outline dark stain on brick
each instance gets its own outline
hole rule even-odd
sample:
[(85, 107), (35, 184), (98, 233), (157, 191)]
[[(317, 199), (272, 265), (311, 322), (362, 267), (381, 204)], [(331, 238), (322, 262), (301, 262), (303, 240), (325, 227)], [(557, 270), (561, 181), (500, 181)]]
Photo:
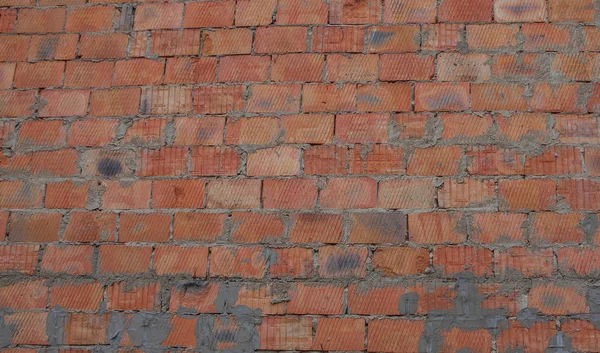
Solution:
[(53, 36), (48, 38), (43, 39), (38, 48), (37, 55), (37, 59), (42, 60), (46, 60), (54, 58), (55, 53), (58, 42), (58, 38)]
[(563, 303), (563, 298), (560, 296), (548, 293), (542, 296), (542, 300), (543, 304), (549, 307), (558, 307), (562, 305)]
[(104, 158), (97, 164), (97, 169), (100, 174), (105, 177), (111, 177), (121, 173), (122, 171), (122, 166), (120, 161), (114, 159), (108, 158)]
[(342, 272), (351, 271), (357, 268), (361, 265), (361, 258), (359, 254), (350, 253), (346, 254), (340, 254), (331, 256), (327, 261), (326, 268), (328, 272)]
[(585, 236), (586, 242), (593, 244), (595, 239), (595, 235), (597, 231), (600, 226), (600, 223), (597, 214), (586, 214), (582, 220), (579, 225), (583, 231)]
[(399, 304), (399, 310), (400, 314), (405, 315), (413, 315), (417, 313), (419, 298), (418, 293), (413, 292), (409, 292), (404, 294), (400, 297)]
[(375, 32), (372, 32), (370, 38), (370, 42), (371, 44), (376, 46), (381, 44), (394, 35), (393, 34), (392, 32), (377, 31), (373, 31)]

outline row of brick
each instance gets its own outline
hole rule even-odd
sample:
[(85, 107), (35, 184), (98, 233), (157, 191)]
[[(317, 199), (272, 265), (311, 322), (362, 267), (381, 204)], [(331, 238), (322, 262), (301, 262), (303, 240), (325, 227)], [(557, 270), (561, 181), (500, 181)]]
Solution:
[[(210, 247), (170, 245), (146, 246), (135, 246), (116, 244), (102, 244), (97, 248), (91, 245), (76, 245), (50, 244), (44, 249), (39, 266), (40, 274), (97, 275), (128, 274), (185, 275), (202, 278), (294, 278), (349, 279), (370, 277), (374, 275), (391, 278), (421, 275), (427, 274), (430, 278), (454, 278), (467, 274), (485, 278), (523, 278), (551, 277), (556, 273), (563, 277), (575, 278), (596, 276), (600, 269), (599, 250), (590, 248), (562, 247), (556, 250), (556, 260), (552, 249), (536, 249), (517, 247), (499, 250), (467, 246), (423, 248), (394, 246), (371, 249), (365, 246), (322, 246), (317, 249), (297, 247), (293, 248), (268, 248), (257, 246), (243, 247), (238, 242), (235, 247), (214, 246)], [(15, 244), (0, 246), (2, 263), (1, 270), (7, 272), (17, 271), (31, 274), (37, 272), (39, 245)], [(148, 239), (157, 232), (137, 240), (160, 242), (162, 239)], [(131, 231), (123, 230), (123, 238), (130, 235)]]
[[(565, 83), (557, 85), (541, 83), (532, 87), (531, 98), (525, 98), (526, 88), (516, 84), (499, 84), (489, 83), (479, 84), (435, 82), (413, 84), (409, 83), (356, 84), (258, 84), (250, 85), (247, 92), (245, 86), (205, 86), (199, 87), (171, 86), (144, 88), (126, 88), (103, 90), (43, 90), (36, 105), (37, 90), (18, 91), (14, 90), (0, 91), (0, 117), (9, 118), (29, 116), (38, 108), (39, 117), (83, 116), (130, 116), (140, 114), (162, 115), (171, 114), (224, 114), (243, 113), (283, 114), (325, 112), (406, 112), (491, 111), (518, 111), (580, 113), (600, 111), (600, 85), (585, 83)], [(40, 76), (27, 76), (32, 80), (43, 80), (48, 77), (48, 71), (42, 71)], [(372, 119), (382, 119), (373, 114)]]
[[(60, 327), (62, 335), (57, 340), (67, 345), (107, 345), (126, 347), (135, 347), (143, 344), (159, 350), (168, 347), (194, 348), (198, 345), (222, 347), (236, 347), (241, 343), (233, 336), (243, 331), (248, 337), (247, 347), (262, 350), (326, 351), (359, 351), (396, 353), (415, 352), (423, 345), (433, 341), (440, 346), (440, 352), (454, 352), (464, 349), (479, 353), (490, 352), (493, 341), (499, 351), (522, 350), (540, 352), (549, 346), (553, 348), (571, 348), (592, 353), (600, 343), (598, 337), (599, 332), (589, 320), (571, 319), (563, 321), (559, 329), (554, 321), (544, 318), (530, 324), (522, 323), (515, 319), (504, 320), (506, 327), (499, 328), (497, 336), (485, 329), (463, 329), (451, 327), (432, 334), (426, 326), (430, 323), (424, 320), (386, 319), (340, 318), (317, 318), (294, 316), (285, 317), (269, 316), (257, 319), (258, 323), (235, 323), (235, 316), (203, 316), (199, 318), (173, 315), (137, 317), (125, 316), (127, 330), (123, 330), (124, 335), (110, 336), (111, 319), (116, 315), (106, 314), (73, 313), (63, 316)], [(46, 312), (25, 312), (6, 315), (4, 320), (16, 329), (11, 342), (16, 344), (45, 346), (51, 341), (45, 330), (46, 322), (51, 322), (52, 317)], [(141, 339), (135, 334), (140, 318), (156, 324), (163, 323), (167, 330), (155, 332), (153, 337), (145, 336)], [(13, 348), (4, 350), (11, 353), (35, 353), (38, 349), (28, 348)], [(65, 347), (60, 353), (91, 352), (85, 349), (70, 349)], [(121, 348), (120, 353), (145, 351), (149, 348), (137, 350)], [(141, 332), (154, 332), (142, 327)], [(197, 331), (198, 321), (201, 329)]]
[[(137, 30), (175, 28), (194, 28), (242, 26), (256, 26), (274, 23), (280, 25), (351, 24), (462, 22), (591, 22), (595, 22), (596, 10), (594, 0), (578, 0), (574, 1), (560, 0), (528, 0), (524, 1), (506, 0), (477, 0), (466, 3), (459, 0), (442, 0), (439, 4), (434, 0), (391, 0), (379, 1), (366, 1), (349, 3), (339, 0), (328, 2), (320, 0), (267, 0), (259, 1), (237, 0), (178, 3), (142, 4), (136, 6), (134, 13), (126, 8), (118, 9), (112, 6), (84, 6), (87, 1), (41, 0), (39, 6), (69, 5), (68, 8), (38, 8), (7, 9), (4, 14), (7, 18), (3, 20), (3, 30), (21, 33), (42, 32), (59, 32), (64, 29), (71, 32), (94, 32), (111, 30), (115, 21), (120, 26)], [(0, 6), (32, 6), (37, 4), (31, 0), (2, 0)], [(89, 3), (116, 3), (128, 1), (93, 0)]]
[[(506, 25), (498, 24), (463, 25), (458, 24), (438, 24), (434, 25), (358, 26), (342, 27), (338, 26), (309, 28), (297, 26), (259, 27), (255, 29), (236, 28), (212, 30), (166, 30), (79, 35), (75, 33), (38, 35), (23, 34), (17, 35), (8, 33), (0, 36), (6, 48), (0, 52), (0, 61), (24, 61), (90, 59), (113, 59), (124, 58), (189, 55), (200, 55), (208, 57), (202, 62), (207, 72), (216, 59), (208, 56), (298, 53), (312, 52), (317, 53), (400, 53), (424, 51), (470, 50), (474, 52), (539, 51), (600, 51), (600, 30), (594, 26), (583, 26), (540, 24)], [(294, 57), (289, 54), (276, 56), (276, 58)], [(321, 55), (313, 54), (312, 58), (316, 62)], [(203, 80), (208, 80), (211, 76), (207, 73)]]
[(437, 193), (433, 179), (394, 179), (378, 181), (367, 177), (344, 178), (334, 177), (320, 183), (315, 179), (290, 179), (262, 180), (258, 179), (184, 180), (150, 180), (62, 181), (45, 184), (41, 182), (0, 181), (0, 207), (12, 209), (37, 208), (79, 209), (83, 208), (116, 210), (160, 208), (256, 209), (260, 208), (277, 209), (342, 209), (346, 208), (429, 209), (436, 207), (435, 200), (440, 208), (485, 208), (504, 211), (541, 211), (566, 209), (595, 211), (600, 208), (600, 182), (586, 179), (500, 179), (497, 184), (489, 179), (447, 180)]

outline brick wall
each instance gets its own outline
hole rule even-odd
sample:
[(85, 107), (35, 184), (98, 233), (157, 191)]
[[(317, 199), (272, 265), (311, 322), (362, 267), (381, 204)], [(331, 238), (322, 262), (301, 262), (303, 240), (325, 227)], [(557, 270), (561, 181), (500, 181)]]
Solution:
[(600, 0), (219, 0), (157, 2), (128, 0), (0, 0), (0, 269), (0, 349), (4, 352), (155, 352), (352, 351), (414, 353), (600, 352), (600, 249), (600, 129)]

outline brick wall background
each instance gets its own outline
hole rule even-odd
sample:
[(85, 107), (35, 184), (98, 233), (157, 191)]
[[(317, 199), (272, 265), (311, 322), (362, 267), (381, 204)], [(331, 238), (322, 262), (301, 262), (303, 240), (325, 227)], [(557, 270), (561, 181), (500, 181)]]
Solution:
[(600, 229), (600, 140), (598, 118), (600, 99), (600, 0), (258, 0), (154, 1), (100, 0), (0, 0), (0, 327), (0, 347), (3, 352), (151, 352), (356, 351), (413, 353), (600, 352)]

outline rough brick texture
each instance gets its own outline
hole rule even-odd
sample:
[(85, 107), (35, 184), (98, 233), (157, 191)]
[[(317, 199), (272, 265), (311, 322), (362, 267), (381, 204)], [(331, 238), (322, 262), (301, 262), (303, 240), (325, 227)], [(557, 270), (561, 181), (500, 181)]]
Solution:
[(507, 353), (600, 352), (600, 122), (600, 0), (0, 0), (0, 343), (0, 351), (10, 353), (256, 352)]

